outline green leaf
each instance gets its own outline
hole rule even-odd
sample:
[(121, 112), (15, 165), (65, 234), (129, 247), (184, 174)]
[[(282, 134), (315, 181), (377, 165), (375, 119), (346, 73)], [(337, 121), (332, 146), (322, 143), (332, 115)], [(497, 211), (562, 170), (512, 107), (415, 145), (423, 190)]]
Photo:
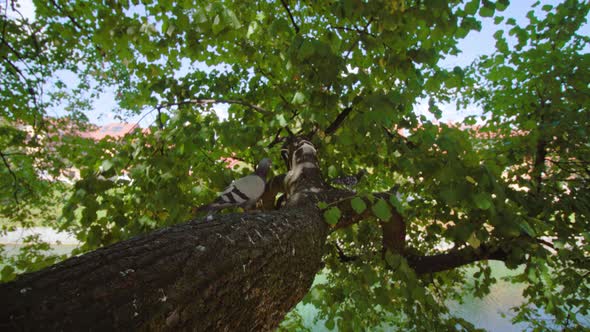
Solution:
[(499, 11), (503, 11), (507, 8), (509, 4), (509, 0), (498, 0), (495, 4), (495, 8)]
[(241, 24), (239, 20), (235, 14), (232, 10), (226, 8), (225, 10), (225, 14), (229, 21), (231, 27), (235, 29), (237, 29), (241, 27)]
[(278, 114), (275, 118), (278, 120), (279, 124), (279, 126), (284, 127), (287, 125), (287, 120), (285, 118), (284, 114)]
[(476, 249), (480, 247), (481, 243), (481, 242), (477, 237), (474, 231), (469, 237), (467, 241), (471, 247), (472, 247)]
[(401, 214), (403, 215), (405, 211), (403, 206), (396, 196), (397, 195), (390, 195), (389, 200), (392, 206), (395, 207), (396, 211)]
[(332, 207), (330, 208), (324, 212), (324, 218), (328, 224), (332, 225), (336, 225), (338, 222), (341, 216), (341, 212), (339, 208), (337, 207)]
[(505, 31), (501, 30), (497, 30), (494, 34), (493, 37), (497, 40), (502, 39), (503, 37), (503, 32)]
[(2, 270), (0, 276), (0, 281), (1, 279), (4, 283), (5, 282), (9, 281), (15, 278), (16, 276), (14, 267), (10, 265), (6, 265)]
[(356, 197), (351, 200), (351, 207), (354, 209), (357, 214), (361, 214), (362, 212), (366, 210), (367, 206), (363, 199), (359, 198), (361, 197)]
[(325, 322), (325, 327), (329, 330), (333, 330), (335, 326), (335, 322), (334, 319), (327, 319)]
[(532, 237), (536, 237), (537, 235), (535, 231), (531, 226), (526, 220), (521, 220), (520, 219), (519, 224), (520, 229), (521, 229), (530, 236)]
[(162, 113), (159, 115), (160, 119), (160, 120), (163, 125), (167, 123), (170, 117), (169, 116), (167, 113)]
[(113, 166), (113, 162), (110, 160), (104, 160), (101, 165), (101, 168), (102, 172), (106, 172), (110, 170)]
[(298, 51), (297, 56), (300, 60), (305, 60), (309, 58), (315, 53), (315, 49), (314, 45), (311, 41), (307, 40), (304, 40), (301, 45)]
[(484, 6), (482, 7), (481, 7), (479, 12), (480, 16), (485, 17), (492, 17), (494, 14), (495, 10), (496, 9)]
[(465, 11), (467, 15), (475, 15), (480, 4), (480, 1), (478, 0), (471, 0), (473, 1), (468, 2), (465, 7)]
[(486, 193), (478, 193), (473, 196), (473, 199), (477, 207), (481, 209), (485, 210), (489, 209), (492, 205), (491, 197)]
[(258, 23), (256, 21), (252, 21), (249, 26), (248, 29), (247, 34), (247, 38), (250, 38), (256, 31), (258, 27)]
[(385, 254), (385, 259), (388, 264), (391, 268), (395, 270), (396, 269), (400, 266), (401, 262), (401, 256), (397, 254), (393, 254), (391, 251), (387, 250)]
[(219, 15), (216, 15), (213, 21), (212, 28), (212, 32), (213, 30), (214, 34), (217, 34), (222, 31), (225, 27)]
[(382, 199), (378, 199), (377, 201), (371, 208), (375, 216), (382, 220), (383, 221), (388, 221), (391, 217), (392, 215), (389, 204), (384, 200)]
[(305, 95), (301, 92), (296, 92), (291, 102), (294, 104), (303, 104), (305, 101)]
[(324, 210), (322, 209), (326, 209), (329, 205), (328, 203), (321, 201), (317, 203), (318, 208)]

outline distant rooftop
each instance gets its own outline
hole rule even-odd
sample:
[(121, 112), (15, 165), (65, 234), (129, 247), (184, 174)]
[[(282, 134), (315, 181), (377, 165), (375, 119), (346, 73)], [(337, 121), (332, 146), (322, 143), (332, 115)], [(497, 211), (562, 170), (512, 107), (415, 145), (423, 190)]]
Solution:
[(120, 138), (140, 127), (136, 124), (124, 123), (111, 123), (104, 126), (100, 127), (93, 131), (81, 133), (80, 136), (87, 138), (91, 138), (96, 140), (100, 140), (108, 136), (115, 138)]

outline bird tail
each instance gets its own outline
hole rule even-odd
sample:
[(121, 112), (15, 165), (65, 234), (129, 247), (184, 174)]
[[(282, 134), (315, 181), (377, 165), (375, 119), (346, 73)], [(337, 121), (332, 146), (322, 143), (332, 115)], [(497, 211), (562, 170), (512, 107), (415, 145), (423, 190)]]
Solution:
[(194, 207), (192, 210), (193, 215), (197, 215), (205, 212), (208, 214), (212, 214), (219, 210), (219, 207), (213, 204), (208, 204), (198, 207)]

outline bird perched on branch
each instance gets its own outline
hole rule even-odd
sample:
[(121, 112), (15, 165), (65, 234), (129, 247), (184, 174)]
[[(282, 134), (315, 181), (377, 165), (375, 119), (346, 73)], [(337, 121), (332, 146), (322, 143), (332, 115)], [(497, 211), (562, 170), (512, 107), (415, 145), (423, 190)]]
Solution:
[(271, 160), (268, 158), (264, 158), (259, 163), (256, 168), (254, 173), (235, 180), (211, 203), (201, 207), (196, 210), (196, 213), (206, 211), (210, 214), (227, 207), (241, 207), (245, 209), (252, 208), (263, 194), (265, 190), (266, 182), (266, 177), (271, 165)]
[(355, 175), (345, 176), (340, 177), (336, 178), (331, 181), (332, 184), (345, 186), (350, 190), (358, 184), (362, 178), (367, 172), (365, 169), (360, 169)]

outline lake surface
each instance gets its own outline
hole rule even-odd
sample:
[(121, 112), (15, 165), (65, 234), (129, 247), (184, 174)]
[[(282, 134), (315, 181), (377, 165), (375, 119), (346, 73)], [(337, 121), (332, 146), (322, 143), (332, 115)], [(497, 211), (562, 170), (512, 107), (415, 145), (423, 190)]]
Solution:
[[(464, 303), (462, 304), (452, 302), (448, 303), (450, 311), (456, 315), (474, 324), (476, 328), (482, 328), (488, 331), (513, 332), (531, 330), (526, 323), (512, 324), (511, 319), (516, 315), (509, 309), (525, 302), (522, 292), (526, 285), (521, 283), (515, 284), (508, 281), (502, 280), (503, 277), (516, 275), (522, 272), (523, 268), (512, 270), (506, 268), (503, 262), (495, 261), (489, 261), (493, 277), (498, 281), (490, 287), (490, 293), (481, 299), (470, 296), (464, 297)], [(324, 321), (313, 322), (319, 311), (313, 305), (300, 303), (296, 308), (301, 315), (305, 326), (319, 332), (331, 331), (324, 326)], [(590, 317), (578, 317), (586, 327), (590, 327)], [(472, 275), (477, 270), (474, 268), (468, 268), (470, 272), (466, 275)], [(322, 277), (318, 275), (316, 282), (323, 283)], [(541, 316), (551, 319), (551, 316)]]
[[(526, 285), (522, 284), (515, 284), (502, 280), (501, 277), (518, 274), (520, 270), (510, 270), (506, 268), (502, 262), (494, 261), (490, 261), (490, 265), (492, 269), (492, 276), (498, 280), (491, 288), (491, 293), (481, 299), (472, 297), (466, 297), (463, 304), (453, 303), (449, 303), (452, 312), (472, 323), (479, 328), (483, 328), (489, 331), (499, 331), (506, 332), (527, 330), (527, 325), (523, 324), (513, 325), (510, 321), (514, 315), (509, 309), (524, 302), (522, 291)], [(314, 331), (330, 331), (324, 325), (323, 321), (313, 322), (318, 311), (313, 305), (300, 303), (296, 308), (301, 315), (305, 326), (310, 328)], [(53, 245), (50, 253), (57, 254), (69, 254), (77, 245)], [(16, 255), (21, 245), (15, 244), (3, 245), (6, 254), (11, 255)], [(585, 326), (590, 327), (590, 317), (584, 317), (582, 320)], [(322, 275), (319, 275), (316, 281), (321, 282)], [(503, 313), (506, 317), (501, 317)]]

